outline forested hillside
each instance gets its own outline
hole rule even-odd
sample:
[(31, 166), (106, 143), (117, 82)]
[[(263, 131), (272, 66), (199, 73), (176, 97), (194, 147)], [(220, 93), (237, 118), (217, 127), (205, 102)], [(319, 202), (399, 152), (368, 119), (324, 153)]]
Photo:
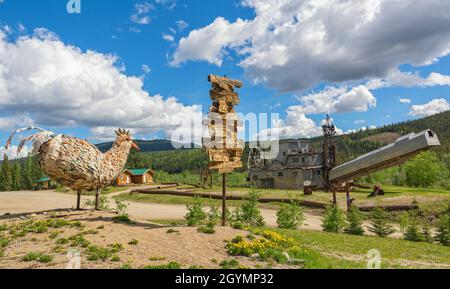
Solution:
[[(443, 113), (416, 120), (408, 121), (401, 123), (388, 125), (372, 130), (368, 130), (338, 137), (336, 141), (339, 151), (339, 158), (341, 162), (348, 160), (386, 145), (382, 140), (391, 138), (393, 137), (384, 137), (390, 133), (395, 133), (401, 136), (411, 133), (417, 133), (429, 129), (433, 130), (438, 136), (442, 145), (434, 150), (442, 157), (450, 169), (449, 159), (450, 149), (450, 111), (448, 111)], [(321, 142), (323, 138), (319, 138), (315, 140)]]
[[(171, 141), (167, 140), (154, 140), (150, 141), (136, 140), (136, 144), (140, 147), (141, 152), (147, 152), (166, 151), (170, 151), (175, 150), (175, 149)], [(95, 145), (99, 148), (100, 151), (105, 152), (109, 150), (112, 146), (113, 142), (106, 142), (108, 143), (103, 143)], [(181, 145), (177, 144), (176, 145), (177, 147), (181, 147)], [(190, 148), (194, 147), (195, 146), (191, 145)]]
[[(387, 125), (374, 130), (360, 131), (352, 134), (339, 136), (335, 139), (338, 147), (338, 159), (340, 164), (363, 154), (379, 148), (395, 140), (400, 136), (413, 132), (420, 132), (427, 129), (431, 129), (437, 133), (442, 145), (425, 158), (422, 158), (422, 162), (438, 162), (439, 167), (437, 170), (444, 171), (440, 178), (448, 177), (446, 172), (450, 171), (450, 111), (425, 118), (396, 124)], [(166, 140), (155, 140), (153, 141), (137, 141), (141, 149), (140, 153), (132, 151), (127, 164), (127, 168), (151, 168), (157, 171), (170, 174), (192, 173), (197, 176), (200, 171), (207, 167), (208, 160), (206, 154), (200, 149), (192, 149), (174, 150), (171, 142)], [(32, 182), (40, 178), (42, 174), (33, 157), (25, 160), (10, 161), (0, 166), (0, 190), (19, 189), (31, 189)], [(401, 179), (405, 177), (405, 172), (400, 168), (395, 168), (389, 171), (374, 175), (377, 181), (402, 184)], [(316, 146), (320, 146), (323, 140), (322, 136), (309, 140)], [(111, 147), (112, 143), (98, 144), (99, 150), (106, 151)], [(244, 168), (237, 171), (245, 172), (248, 155), (248, 149), (246, 149), (243, 158)]]

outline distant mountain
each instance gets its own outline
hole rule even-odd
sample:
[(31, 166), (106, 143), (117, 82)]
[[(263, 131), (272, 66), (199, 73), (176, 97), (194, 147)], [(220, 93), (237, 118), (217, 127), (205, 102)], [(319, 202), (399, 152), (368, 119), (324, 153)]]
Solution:
[[(176, 149), (170, 140), (155, 140), (147, 141), (139, 140), (135, 140), (135, 142), (140, 148), (141, 152), (155, 152), (172, 151)], [(103, 143), (95, 145), (99, 148), (100, 151), (105, 152), (109, 150), (112, 146), (114, 142), (106, 142), (108, 143)], [(175, 143), (177, 147), (181, 147), (182, 146)], [(191, 148), (194, 146), (190, 146)]]

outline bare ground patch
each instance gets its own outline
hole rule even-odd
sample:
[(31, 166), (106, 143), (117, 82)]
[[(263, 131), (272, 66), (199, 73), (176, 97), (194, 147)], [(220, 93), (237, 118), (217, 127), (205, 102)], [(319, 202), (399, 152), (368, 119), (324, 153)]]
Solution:
[[(217, 227), (215, 234), (209, 235), (197, 232), (197, 228), (181, 227), (168, 227), (139, 221), (131, 225), (114, 223), (112, 219), (116, 214), (103, 212), (77, 212), (56, 214), (51, 217), (47, 216), (35, 216), (30, 219), (34, 221), (54, 219), (60, 219), (81, 223), (81, 227), (50, 228), (44, 233), (29, 233), (23, 237), (12, 238), (6, 247), (3, 255), (0, 259), (0, 268), (57, 268), (62, 269), (66, 267), (69, 260), (67, 254), (69, 249), (75, 249), (81, 253), (81, 268), (120, 268), (126, 263), (132, 268), (142, 268), (149, 265), (160, 265), (175, 262), (181, 264), (182, 268), (188, 268), (192, 266), (207, 268), (220, 268), (219, 263), (224, 260), (236, 258), (241, 266), (251, 268), (264, 268), (267, 264), (246, 258), (230, 257), (225, 251), (225, 240), (229, 240), (238, 235), (245, 235), (245, 232), (226, 227)], [(92, 245), (102, 248), (110, 248), (113, 244), (122, 248), (114, 254), (114, 258), (109, 257), (104, 261), (100, 260), (90, 261), (88, 249), (73, 244), (70, 238), (79, 235)], [(52, 261), (47, 263), (37, 261), (23, 262), (24, 255), (31, 252), (38, 252), (52, 257)], [(1, 221), (1, 224), (14, 225), (25, 221), (17, 219), (13, 221)], [(58, 244), (59, 240), (68, 240), (63, 244)], [(0, 232), (5, 237), (8, 232)]]

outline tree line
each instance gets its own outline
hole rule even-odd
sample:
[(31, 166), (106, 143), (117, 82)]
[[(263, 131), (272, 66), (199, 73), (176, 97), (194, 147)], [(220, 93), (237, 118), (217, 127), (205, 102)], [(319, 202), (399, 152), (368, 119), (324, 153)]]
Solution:
[(1, 163), (0, 168), (0, 191), (10, 191), (29, 190), (33, 190), (33, 185), (35, 181), (41, 179), (44, 175), (44, 174), (39, 165), (36, 157), (31, 156), (25, 159), (14, 161), (10, 161), (6, 159)]

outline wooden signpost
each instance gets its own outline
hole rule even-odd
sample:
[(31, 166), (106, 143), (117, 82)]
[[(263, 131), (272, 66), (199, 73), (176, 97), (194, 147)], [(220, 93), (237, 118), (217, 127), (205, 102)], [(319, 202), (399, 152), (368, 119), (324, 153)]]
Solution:
[(203, 138), (203, 147), (207, 152), (209, 159), (209, 170), (217, 170), (222, 176), (222, 225), (227, 226), (226, 211), (226, 186), (227, 178), (226, 174), (232, 172), (237, 168), (241, 168), (243, 164), (241, 159), (244, 151), (244, 142), (238, 139), (238, 129), (241, 125), (233, 106), (240, 104), (240, 100), (238, 94), (233, 90), (236, 88), (241, 88), (243, 84), (239, 81), (214, 75), (209, 75), (208, 80), (213, 85), (210, 91), (210, 95), (212, 102), (207, 119), (204, 124), (208, 129), (210, 134), (210, 138)]

